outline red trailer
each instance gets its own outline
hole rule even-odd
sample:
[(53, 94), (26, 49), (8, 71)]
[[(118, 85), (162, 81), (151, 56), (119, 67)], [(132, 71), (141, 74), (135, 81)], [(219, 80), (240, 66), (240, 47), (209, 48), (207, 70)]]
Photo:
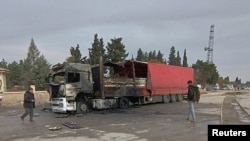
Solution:
[[(155, 102), (174, 102), (183, 100), (183, 96), (187, 94), (187, 80), (194, 80), (194, 73), (193, 68), (176, 66), (164, 64), (143, 62), (131, 60), (127, 60), (119, 63), (105, 63), (104, 67), (106, 70), (106, 75), (104, 72), (104, 77), (102, 81), (99, 76), (103, 76), (100, 67), (93, 67), (92, 70), (94, 85), (94, 91), (93, 100), (99, 97), (105, 99), (109, 99), (111, 100), (115, 98), (117, 99), (118, 106), (121, 108), (126, 108), (129, 106), (129, 102), (141, 104), (145, 104)], [(95, 103), (95, 101), (92, 102)]]

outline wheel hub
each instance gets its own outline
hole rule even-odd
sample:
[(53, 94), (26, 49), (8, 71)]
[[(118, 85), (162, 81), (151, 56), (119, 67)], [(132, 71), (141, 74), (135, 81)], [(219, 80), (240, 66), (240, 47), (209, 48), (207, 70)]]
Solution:
[(86, 112), (87, 110), (87, 105), (85, 104), (81, 104), (80, 109), (82, 110), (80, 111)]

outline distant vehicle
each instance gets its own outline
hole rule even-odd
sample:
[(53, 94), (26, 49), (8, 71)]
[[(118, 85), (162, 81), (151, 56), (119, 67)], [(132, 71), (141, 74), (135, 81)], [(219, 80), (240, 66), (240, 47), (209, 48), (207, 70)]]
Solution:
[(212, 85), (208, 87), (205, 89), (208, 91), (215, 91), (220, 89), (221, 88), (217, 85)]
[(241, 87), (241, 90), (245, 90), (249, 91), (250, 89), (249, 87)]
[(234, 90), (234, 86), (232, 84), (228, 84), (226, 87), (229, 89), (227, 90)]

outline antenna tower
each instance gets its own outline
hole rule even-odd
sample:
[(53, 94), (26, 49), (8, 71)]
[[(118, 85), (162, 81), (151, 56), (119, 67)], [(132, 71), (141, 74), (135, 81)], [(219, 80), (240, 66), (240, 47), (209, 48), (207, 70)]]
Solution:
[(212, 26), (211, 24), (210, 33), (208, 46), (207, 48), (206, 46), (204, 50), (207, 51), (207, 63), (212, 64), (213, 64), (213, 51), (214, 37), (214, 23)]

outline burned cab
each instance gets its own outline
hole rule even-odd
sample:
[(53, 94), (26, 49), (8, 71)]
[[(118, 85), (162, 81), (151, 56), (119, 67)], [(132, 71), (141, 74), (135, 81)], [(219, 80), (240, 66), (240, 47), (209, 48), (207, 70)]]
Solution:
[(64, 62), (66, 63), (60, 64), (60, 63), (53, 66), (49, 75), (47, 78), (48, 90), (49, 93), (52, 106), (52, 112), (57, 112), (78, 111), (78, 112), (87, 110), (86, 101), (86, 97), (90, 94), (91, 94), (93, 89), (93, 85), (91, 73), (91, 67), (89, 64), (75, 63), (68, 63)]

